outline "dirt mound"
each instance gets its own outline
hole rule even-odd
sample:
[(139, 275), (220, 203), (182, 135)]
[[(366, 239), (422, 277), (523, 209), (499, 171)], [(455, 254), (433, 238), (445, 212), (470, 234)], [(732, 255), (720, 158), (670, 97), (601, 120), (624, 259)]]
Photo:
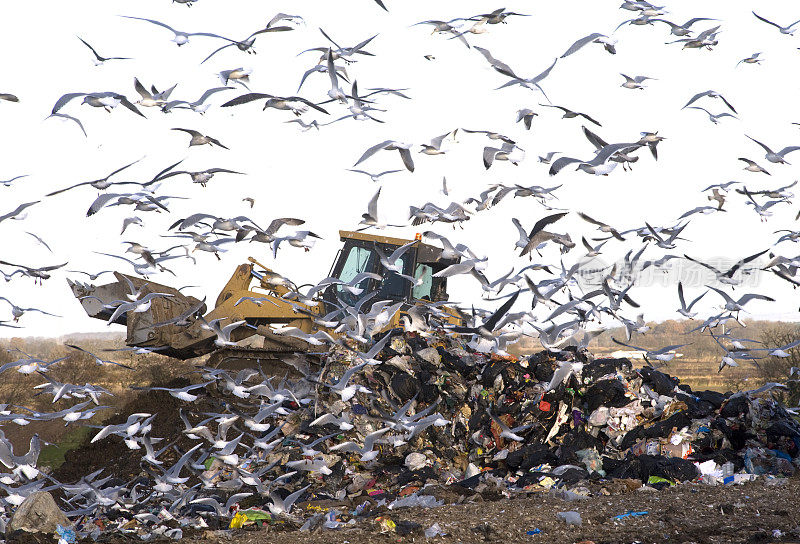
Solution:
[[(88, 435), (83, 444), (77, 448), (66, 453), (64, 463), (53, 471), (52, 476), (60, 482), (74, 482), (95, 470), (106, 469), (106, 473), (124, 479), (132, 479), (142, 472), (141, 464), (143, 451), (129, 449), (120, 436), (112, 435), (94, 443), (90, 442), (100, 429)], [(180, 452), (190, 448), (195, 444), (181, 433), (185, 426), (180, 417), (180, 412), (215, 411), (217, 404), (212, 398), (202, 398), (193, 403), (188, 403), (171, 396), (167, 391), (144, 391), (106, 421), (104, 425), (117, 425), (125, 422), (129, 414), (140, 413), (154, 414), (150, 436), (164, 439), (154, 446), (160, 448), (171, 442)], [(158, 386), (178, 388), (190, 385), (190, 380), (184, 377), (179, 377)], [(164, 452), (162, 459), (169, 463), (180, 457), (174, 449)]]

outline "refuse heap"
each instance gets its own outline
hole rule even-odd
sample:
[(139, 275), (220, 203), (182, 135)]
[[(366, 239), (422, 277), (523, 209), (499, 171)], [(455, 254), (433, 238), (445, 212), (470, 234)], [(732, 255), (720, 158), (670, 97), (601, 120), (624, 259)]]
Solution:
[[(158, 525), (162, 534), (179, 538), (178, 527), (224, 528), (266, 523), (295, 528), (335, 527), (367, 518), (373, 521), (391, 506), (435, 505), (480, 493), (484, 499), (498, 499), (517, 492), (581, 489), (603, 479), (637, 479), (656, 488), (701, 478), (710, 484), (745, 480), (761, 474), (791, 476), (798, 462), (800, 426), (768, 391), (738, 393), (698, 392), (652, 367), (635, 370), (627, 359), (594, 358), (585, 350), (544, 351), (524, 358), (502, 357), (476, 352), (459, 337), (439, 333), (426, 337), (402, 332), (391, 339), (374, 361), (351, 374), (352, 396), (326, 386), (360, 363), (355, 351), (336, 346), (323, 356), (321, 375), (307, 379), (266, 379), (258, 373), (233, 373), (207, 369), (201, 378), (211, 381), (200, 400), (192, 403), (170, 398), (187, 422), (174, 424), (178, 410), (163, 415), (174, 423), (159, 429), (157, 415), (151, 434), (176, 445), (162, 454), (163, 469), (152, 465), (137, 451), (128, 451), (118, 436), (106, 438), (120, 450), (103, 452), (104, 459), (134, 460), (140, 469), (132, 482), (117, 478), (93, 485), (99, 490), (116, 484), (114, 500), (92, 505), (92, 494), (70, 499), (78, 512), (73, 519), (79, 537), (113, 529), (150, 538)], [(183, 454), (198, 445), (180, 475), (189, 479), (170, 490), (158, 491), (157, 477)], [(233, 455), (222, 455), (207, 439), (230, 440), (245, 431)], [(276, 503), (302, 489), (289, 513), (281, 512)], [(185, 426), (206, 424), (212, 436), (188, 436)], [(311, 425), (315, 419), (328, 412), (336, 422)], [(379, 431), (371, 450), (364, 437)], [(104, 475), (115, 475), (115, 465), (109, 460)], [(227, 505), (226, 501), (235, 493), (250, 493)], [(362, 450), (341, 446), (351, 440)], [(98, 448), (102, 443), (87, 445), (85, 451)], [(147, 500), (128, 500), (132, 493)], [(67, 458), (80, 460), (80, 450)]]

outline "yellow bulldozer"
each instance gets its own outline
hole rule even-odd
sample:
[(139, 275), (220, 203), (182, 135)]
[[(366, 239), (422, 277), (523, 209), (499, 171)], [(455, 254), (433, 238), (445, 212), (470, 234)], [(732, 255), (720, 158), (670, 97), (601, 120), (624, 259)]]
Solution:
[[(421, 303), (448, 301), (446, 278), (434, 276), (437, 272), (459, 262), (459, 258), (444, 258), (442, 249), (422, 242), (419, 235), (413, 240), (349, 231), (339, 231), (342, 246), (333, 263), (329, 277), (336, 278), (309, 301), (297, 296), (299, 288), (252, 257), (237, 267), (217, 298), (214, 308), (208, 312), (205, 302), (183, 294), (179, 290), (138, 277), (115, 272), (116, 282), (99, 286), (68, 280), (69, 285), (89, 316), (107, 321), (113, 316), (117, 301), (127, 301), (133, 289), (142, 297), (149, 293), (165, 293), (169, 295), (153, 298), (147, 311), (120, 313), (113, 322), (127, 326), (127, 346), (153, 350), (157, 353), (181, 359), (188, 359), (210, 354), (207, 365), (230, 368), (264, 365), (278, 360), (290, 353), (311, 351), (314, 346), (299, 338), (275, 333), (271, 325), (283, 325), (310, 334), (323, 329), (334, 337), (336, 332), (319, 325), (317, 319), (341, 307), (342, 303), (351, 305), (366, 294), (375, 293), (360, 309), (367, 312), (374, 301), (402, 302), (400, 309), (383, 330), (401, 326), (401, 320), (411, 306)], [(244, 321), (243, 325), (232, 330), (230, 342), (238, 342), (249, 338), (247, 345), (218, 345), (217, 335), (208, 325), (216, 321), (222, 325)], [(413, 243), (394, 264), (401, 272), (384, 269), (378, 251), (388, 255), (399, 247)], [(463, 324), (456, 310), (441, 305), (447, 323)], [(344, 286), (362, 273), (372, 273), (354, 285), (361, 291), (357, 296)], [(399, 274), (415, 278), (413, 283)]]

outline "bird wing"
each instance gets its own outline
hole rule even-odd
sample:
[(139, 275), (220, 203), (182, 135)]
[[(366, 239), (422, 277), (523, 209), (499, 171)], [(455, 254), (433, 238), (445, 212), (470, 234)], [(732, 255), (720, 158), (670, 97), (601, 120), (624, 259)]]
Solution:
[(176, 31), (170, 26), (162, 22), (155, 20), (145, 18), (130, 16), (123, 16), (122, 17), (126, 18), (146, 21), (151, 23), (162, 27), (168, 29), (176, 34)]
[(371, 147), (365, 151), (361, 157), (353, 166), (356, 166), (373, 155), (378, 151), (384, 149), (394, 142), (391, 140), (387, 140), (382, 142)]
[(684, 253), (684, 258), (685, 258), (702, 266), (711, 270), (717, 274), (718, 275), (722, 275), (721, 271), (714, 267), (701, 261), (692, 258), (685, 254)]
[(405, 166), (410, 172), (414, 172), (414, 167), (413, 158), (411, 154), (410, 149), (404, 148), (397, 148), (400, 154), (403, 162)]
[(327, 111), (318, 105), (304, 98), (297, 96), (285, 97), (284, 100), (289, 101), (299, 101), (318, 111), (325, 114), (330, 114)]
[(738, 262), (727, 271), (724, 275), (728, 277), (732, 277), (736, 270), (742, 266), (742, 265), (747, 263), (757, 258), (762, 255), (768, 251), (766, 248), (765, 250), (744, 258)]
[(753, 15), (758, 19), (779, 29), (781, 29), (780, 25), (779, 25), (764, 18), (760, 16), (752, 10)]
[(777, 153), (779, 156), (783, 157), (789, 153), (800, 149), (800, 146), (787, 146)]
[(747, 135), (745, 135), (747, 138), (753, 141), (763, 148), (767, 153), (773, 153), (773, 151), (767, 146), (763, 143)]
[(707, 91), (699, 93), (698, 93), (693, 96), (684, 106), (683, 108), (687, 107), (700, 98), (704, 96), (706, 96), (712, 91)]
[(181, 131), (189, 134), (193, 137), (202, 137), (203, 135), (199, 132), (195, 130), (191, 129), (179, 128), (172, 128), (171, 130)]
[(574, 42), (565, 52), (560, 58), (564, 58), (576, 52), (599, 37), (603, 37), (604, 35), (597, 33), (593, 33)]
[(90, 49), (97, 59), (97, 60), (101, 61), (106, 60), (99, 56), (99, 55), (93, 47), (88, 43), (84, 40), (78, 36), (76, 36), (80, 41)]
[(551, 176), (555, 175), (562, 169), (569, 164), (582, 162), (582, 160), (570, 157), (563, 156), (553, 161), (548, 172)]
[(583, 117), (590, 122), (597, 125), (602, 127), (601, 123), (600, 123), (588, 115), (583, 113), (577, 112), (581, 117)]
[(553, 68), (557, 62), (558, 58), (556, 58), (550, 66), (542, 72), (533, 78), (527, 81), (531, 83), (536, 84), (548, 76), (550, 72)]
[(247, 93), (231, 100), (221, 105), (221, 107), (226, 107), (235, 106), (251, 102), (257, 100), (265, 98), (274, 98), (276, 96), (265, 93)]
[(206, 57), (200, 64), (203, 64), (213, 56), (224, 49), (232, 46), (236, 44), (234, 43), (229, 43), (222, 46), (215, 50)]
[(552, 224), (559, 220), (570, 212), (558, 212), (560, 213), (553, 214), (540, 219), (536, 222), (528, 235), (529, 242), (522, 251), (520, 256), (523, 256), (529, 252), (533, 248), (534, 244), (533, 238), (548, 225)]
[(724, 102), (729, 109), (735, 113), (738, 113), (735, 109), (722, 95), (718, 95), (720, 99)]
[[(678, 288), (678, 293), (679, 299), (681, 306), (681, 308), (688, 311), (689, 309), (686, 305), (684, 295), (682, 284), (683, 283), (679, 281)], [(698, 299), (700, 298), (699, 296)]]
[(775, 299), (764, 295), (749, 293), (751, 294), (746, 294), (741, 297), (737, 302), (738, 305), (743, 305), (751, 300), (763, 300), (771, 302), (774, 302)]
[(516, 301), (521, 291), (519, 291), (511, 297), (493, 314), (484, 322), (482, 326), (489, 331), (493, 331), (497, 324), (500, 320), (508, 311)]
[(591, 144), (598, 150), (609, 145), (608, 143), (596, 134), (591, 131), (586, 127), (582, 125), (582, 129), (584, 134)]
[(707, 290), (697, 297), (687, 306), (684, 308), (688, 311), (691, 311), (691, 309), (695, 304), (697, 302), (705, 296), (708, 292)]
[(123, 106), (139, 116), (146, 118), (146, 116), (132, 103), (123, 95), (115, 94), (114, 97), (118, 99)]
[(527, 233), (521, 225), (520, 221), (516, 218), (511, 218), (512, 222), (518, 230), (519, 236), (520, 237), (518, 243), (521, 244), (526, 244), (530, 241)]
[(153, 95), (143, 86), (136, 76), (134, 79), (134, 87), (138, 94), (144, 99), (152, 99)]
[(375, 195), (371, 199), (368, 204), (367, 212), (369, 216), (373, 219), (377, 221), (378, 214), (377, 209), (377, 202), (382, 188), (379, 188)]
[(86, 96), (88, 93), (80, 92), (75, 92), (71, 93), (67, 93), (61, 96), (54, 105), (51, 113), (53, 114), (57, 113), (60, 109), (70, 101), (75, 98), (81, 96)]
[(516, 78), (518, 77), (514, 72), (512, 68), (505, 63), (493, 57), (493, 55), (486, 49), (476, 46), (475, 45), (474, 49), (478, 50), (490, 64), (494, 69), (500, 73), (509, 77)]

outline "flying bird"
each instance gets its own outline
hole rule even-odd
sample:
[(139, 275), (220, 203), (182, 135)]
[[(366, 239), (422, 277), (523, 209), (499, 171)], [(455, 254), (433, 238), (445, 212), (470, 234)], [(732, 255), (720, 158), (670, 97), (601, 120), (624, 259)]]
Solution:
[(209, 136), (206, 136), (195, 130), (182, 128), (173, 128), (170, 130), (175, 130), (184, 132), (191, 135), (189, 146), (194, 146), (207, 144), (211, 146), (215, 145), (221, 147), (225, 149), (229, 149), (217, 140)]

